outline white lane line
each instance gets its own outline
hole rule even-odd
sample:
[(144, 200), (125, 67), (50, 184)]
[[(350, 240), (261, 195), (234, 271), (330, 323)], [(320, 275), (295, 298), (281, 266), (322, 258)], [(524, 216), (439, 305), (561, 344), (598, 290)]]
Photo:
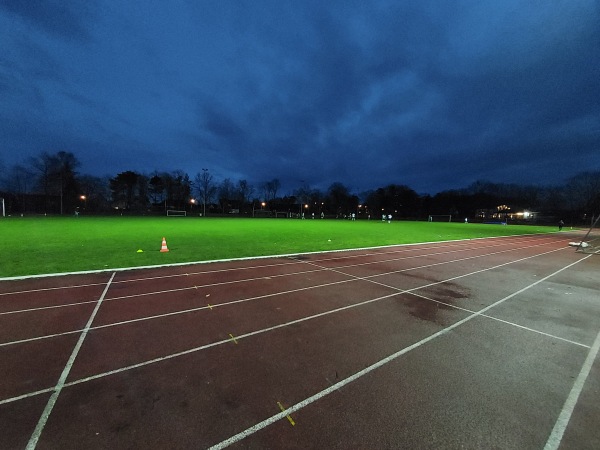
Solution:
[(599, 332), (589, 352), (577, 378), (567, 398), (553, 429), (545, 445), (544, 450), (554, 450), (558, 449), (562, 441), (563, 436), (572, 416), (573, 412), (591, 369), (600, 349), (600, 332)]
[[(481, 314), (481, 316), (499, 322), (521, 329), (555, 339), (578, 346), (589, 349), (592, 346), (568, 339), (528, 327), (509, 321), (485, 314)], [(469, 313), (473, 313), (477, 311), (461, 307), (430, 298), (415, 292), (408, 292), (408, 294), (433, 302), (455, 309), (464, 311)]]
[[(390, 272), (376, 274), (365, 277), (360, 277), (344, 273), (340, 271), (339, 273), (350, 278), (345, 280), (306, 287), (302, 288), (279, 292), (222, 303), (211, 305), (211, 309), (215, 307), (231, 305), (240, 303), (313, 289), (360, 280), (368, 281), (395, 290), (400, 290), (398, 288), (371, 280), (371, 278), (426, 268), (468, 260), (507, 252), (513, 250), (504, 250), (484, 255), (474, 256), (447, 261), (408, 268)], [(105, 299), (105, 302), (149, 295), (155, 295), (207, 287), (237, 283), (245, 281), (253, 281), (265, 279), (264, 277), (256, 278), (198, 286), (160, 291), (154, 291), (149, 293), (139, 294), (109, 298)], [(137, 322), (156, 319), (176, 315), (194, 312), (206, 309), (208, 306), (202, 306), (167, 313), (144, 317), (98, 326), (91, 329), (96, 329), (122, 325)], [(72, 330), (66, 332), (40, 336), (19, 340), (0, 343), (0, 347), (20, 344), (28, 342), (56, 337), (79, 332), (80, 330)], [(272, 277), (276, 277), (309, 273), (324, 271), (336, 272), (338, 269), (330, 268), (322, 268), (313, 262), (302, 261), (304, 265), (313, 265), (319, 268), (318, 270), (296, 272), (292, 274), (278, 275)], [(543, 255), (549, 253), (558, 251), (563, 249), (555, 249), (534, 256)], [(339, 268), (349, 268), (363, 265), (358, 263), (357, 265), (342, 266)], [(520, 259), (504, 264), (511, 264), (522, 260)], [(24, 310), (20, 312), (29, 312), (35, 310)], [(69, 306), (67, 305), (61, 305), (60, 307)], [(422, 287), (428, 287), (428, 285)]]
[[(74, 289), (98, 286), (102, 286), (106, 283), (102, 282), (100, 283), (95, 283), (76, 285), (71, 285), (50, 287), (44, 288), (32, 289), (17, 291), (4, 292), (0, 293), (0, 296), (5, 296), (23, 294), (28, 294), (38, 292), (44, 292), (57, 290)], [(4, 281), (1, 277), (0, 281)]]
[[(261, 280), (265, 280), (265, 276), (261, 277), (200, 285), (157, 291), (153, 291), (116, 297), (106, 298), (105, 301), (109, 301), (154, 295), (185, 291), (194, 289), (210, 287)], [(453, 263), (466, 260), (473, 259), (530, 248), (534, 248), (542, 245), (536, 244), (531, 246), (516, 248), (494, 252), (483, 255), (478, 255), (409, 268), (376, 274), (364, 278), (373, 278), (412, 270), (416, 270), (433, 266)], [(46, 306), (12, 311), (0, 312), (0, 316), (5, 315), (39, 311), (49, 309), (60, 308), (70, 306), (77, 306), (85, 304), (94, 303), (95, 300), (58, 305)], [(270, 275), (271, 278), (279, 277), (292, 276), (321, 271), (334, 270), (331, 268), (323, 267), (319, 270), (295, 272), (287, 274)], [(384, 263), (388, 262), (416, 258), (413, 256), (379, 261), (376, 263)], [(336, 269), (357, 267), (372, 263), (360, 263), (350, 265), (340, 266)], [(417, 257), (423, 257), (442, 254), (440, 253), (428, 254), (417, 255)], [(306, 264), (306, 261), (295, 260), (294, 264), (301, 262)], [(493, 245), (480, 248), (488, 248), (495, 247), (498, 245)], [(317, 260), (310, 263), (320, 262), (322, 260)], [(454, 253), (452, 251), (443, 253)], [(553, 251), (563, 250), (562, 248)], [(119, 282), (112, 282), (115, 284)]]
[(54, 406), (62, 390), (79, 351), (97, 313), (116, 273), (114, 272), (108, 282), (92, 313), (67, 362), (42, 414), (31, 436), (26, 448), (28, 450), (33, 450), (36, 446)]
[(299, 253), (287, 254), (256, 256), (199, 261), (193, 261), (177, 263), (156, 265), (90, 270), (85, 271), (54, 273), (8, 277), (0, 277), (0, 281), (18, 281), (43, 278), (52, 278), (93, 274), (97, 274), (115, 272), (124, 272), (148, 269), (171, 268), (175, 267), (230, 262), (250, 261), (259, 260), (282, 258), (301, 255), (306, 255), (329, 254), (370, 250), (374, 250), (397, 247), (402, 248), (414, 246), (429, 245), (469, 242), (484, 240), (490, 240), (516, 238), (515, 239), (529, 237), (548, 236), (547, 234), (542, 233), (538, 234), (498, 236), (468, 239), (459, 239), (444, 241), (425, 242), (387, 245), (358, 248), (353, 248)]
[(491, 309), (537, 285), (573, 266), (587, 258), (582, 258), (527, 286), (505, 297), (475, 313), (403, 349), (383, 359), (348, 377), (275, 415), (274, 415), (223, 441), (215, 445), (210, 447), (210, 450), (217, 450), (225, 448), (271, 425), (281, 419), (303, 408), (328, 395), (350, 383), (391, 362), (403, 355), (443, 335)]
[[(456, 277), (427, 284), (423, 286), (412, 288), (408, 290), (400, 291), (394, 293), (327, 311), (270, 327), (250, 332), (240, 335), (237, 339), (241, 339), (252, 336), (257, 335), (292, 325), (324, 316), (375, 302), (403, 294), (410, 294), (421, 289), (432, 286), (445, 283), (452, 280), (492, 270), (513, 263), (509, 262), (492, 267), (483, 269), (467, 274)], [(230, 342), (230, 339), (225, 339), (161, 357), (113, 370), (70, 382), (64, 386), (67, 387), (119, 373), (127, 371), (168, 360)], [(14, 402), (28, 397), (35, 396), (52, 390), (47, 389), (0, 400), (0, 405)], [(512, 262), (518, 262), (536, 257), (541, 255), (533, 255)], [(107, 327), (112, 325), (112, 324), (92, 328), (94, 329)], [(482, 312), (486, 310), (487, 308), (475, 313), (483, 316)], [(542, 254), (554, 252), (559, 250), (553, 250)], [(220, 307), (229, 304), (229, 303), (220, 305)], [(213, 308), (219, 305), (212, 305)], [(238, 300), (234, 303), (242, 302)], [(269, 296), (276, 295), (271, 293)]]

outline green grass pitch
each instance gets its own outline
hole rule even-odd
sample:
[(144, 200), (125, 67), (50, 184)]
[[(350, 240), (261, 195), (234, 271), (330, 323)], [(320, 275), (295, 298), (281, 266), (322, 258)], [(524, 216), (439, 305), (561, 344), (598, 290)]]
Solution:
[[(530, 226), (396, 221), (390, 224), (375, 220), (367, 221), (329, 220), (206, 218), (190, 217), (12, 217), (0, 218), (0, 228), (2, 232), (2, 257), (0, 261), (0, 277), (6, 277), (134, 267), (246, 257), (371, 247), (399, 244), (553, 232), (555, 227)], [(160, 253), (163, 236), (167, 241), (169, 253)]]

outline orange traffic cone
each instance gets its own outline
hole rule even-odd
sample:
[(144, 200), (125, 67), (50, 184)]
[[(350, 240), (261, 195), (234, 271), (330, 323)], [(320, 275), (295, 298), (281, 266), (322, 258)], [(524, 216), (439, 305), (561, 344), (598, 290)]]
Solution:
[(166, 239), (164, 236), (162, 240), (162, 245), (160, 251), (161, 252), (169, 252), (169, 250), (167, 246)]

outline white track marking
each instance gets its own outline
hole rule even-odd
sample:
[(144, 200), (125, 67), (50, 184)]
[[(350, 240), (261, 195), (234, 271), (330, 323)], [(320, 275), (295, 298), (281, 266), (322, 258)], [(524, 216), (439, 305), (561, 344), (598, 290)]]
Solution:
[[(216, 286), (260, 280), (264, 280), (265, 276), (255, 278), (251, 278), (233, 281), (216, 283), (157, 291), (153, 291), (137, 294), (108, 298), (104, 301), (111, 301), (116, 300), (175, 292)], [(479, 255), (447, 261), (388, 272), (372, 275), (369, 277), (374, 277), (381, 276), (440, 265), (447, 264), (470, 259), (475, 259), (497, 254), (510, 252), (528, 248), (533, 248), (541, 246), (541, 244), (505, 250), (490, 253), (483, 255)], [(96, 301), (85, 301), (59, 305), (55, 305), (19, 310), (0, 312), (0, 315), (14, 314), (35, 311), (94, 303)], [(294, 272), (286, 274), (271, 275), (270, 278), (299, 275), (300, 274), (318, 272), (319, 270)], [(362, 263), (337, 267), (338, 268), (351, 268), (373, 263)], [(409, 258), (398, 258), (400, 259), (382, 260), (375, 263), (382, 263), (401, 260)], [(418, 257), (423, 257), (442, 254), (440, 253), (428, 254), (418, 255)], [(296, 260), (293, 264), (306, 263), (305, 261)], [(479, 249), (483, 248), (496, 247), (497, 245), (479, 247)], [(331, 270), (331, 268), (324, 267), (320, 270)], [(139, 279), (135, 281), (148, 280), (146, 279)], [(318, 262), (322, 260), (317, 260), (313, 262)], [(453, 252), (444, 252), (448, 254)], [(259, 266), (263, 268), (268, 266)], [(118, 281), (112, 284), (119, 283)]]
[(349, 377), (344, 379), (304, 400), (290, 407), (278, 414), (272, 416), (237, 434), (211, 447), (210, 450), (216, 450), (225, 448), (241, 440), (246, 438), (285, 417), (315, 402), (350, 383), (391, 362), (403, 355), (443, 335), (491, 309), (556, 275), (582, 261), (587, 257), (574, 262), (535, 282), (505, 297), (475, 313), (391, 355), (371, 365)]
[[(544, 234), (527, 234), (525, 235), (518, 235), (487, 237), (468, 239), (462, 239), (443, 241), (399, 244), (381, 246), (320, 251), (288, 254), (233, 258), (201, 261), (194, 261), (170, 264), (116, 268), (81, 271), (22, 276), (8, 277), (0, 277), (0, 281), (18, 281), (43, 278), (53, 278), (70, 276), (75, 275), (84, 275), (117, 272), (117, 273), (140, 270), (151, 269), (169, 268), (185, 266), (210, 264), (217, 263), (247, 261), (282, 258), (301, 255), (309, 255), (328, 254), (350, 252), (357, 252), (367, 250), (373, 250), (398, 247), (403, 248), (407, 248), (412, 246), (435, 245), (439, 245), (486, 240), (507, 239), (513, 238), (519, 242), (526, 237), (539, 237), (541, 240)], [(557, 241), (548, 239), (548, 243), (554, 243)], [(185, 276), (183, 273), (178, 276)]]
[[(471, 259), (508, 252), (512, 250), (503, 250), (484, 255), (480, 255), (420, 266), (388, 272), (371, 275), (367, 277), (359, 277), (345, 273), (340, 271), (339, 273), (351, 278), (345, 280), (317, 285), (253, 297), (212, 305), (211, 308), (221, 306), (226, 306), (280, 295), (284, 295), (307, 290), (320, 288), (360, 280), (368, 281), (391, 289), (398, 290), (396, 287), (370, 280), (371, 278), (437, 266), (438, 265), (449, 264)], [(167, 290), (109, 298), (104, 299), (105, 302), (144, 296), (161, 294), (236, 283), (261, 280), (265, 277), (256, 278), (226, 282), (190, 287)], [(128, 324), (141, 321), (161, 318), (174, 315), (185, 314), (206, 309), (207, 305), (199, 307), (176, 311), (157, 315), (149, 316), (98, 326), (92, 329), (96, 329)], [(9, 342), (0, 343), (0, 347), (4, 346), (13, 345), (75, 333), (82, 330), (72, 330), (67, 332), (41, 336)], [(320, 269), (316, 270), (297, 272), (290, 274), (272, 276), (271, 278), (323, 271), (337, 271), (337, 269), (321, 267), (311, 262), (301, 261), (306, 265), (314, 265)], [(44, 307), (42, 308), (8, 312), (0, 314), (14, 314), (20, 312), (30, 312), (54, 307)], [(343, 266), (339, 268), (346, 268), (360, 266), (361, 264), (355, 265)], [(541, 255), (557, 251), (563, 249), (558, 249), (538, 254)], [(64, 307), (76, 304), (62, 305), (56, 307)], [(510, 264), (521, 260), (516, 260), (506, 264)], [(77, 303), (77, 304), (90, 303), (92, 302)]]
[[(530, 332), (542, 335), (554, 339), (585, 348), (590, 348), (591, 346), (544, 332), (509, 321), (485, 314), (479, 314), (483, 317), (509, 325)], [(449, 307), (455, 309), (470, 313), (475, 313), (477, 311), (455, 305), (430, 298), (424, 295), (414, 292), (408, 292), (408, 294), (421, 298), (425, 300)]]
[(559, 448), (565, 431), (570, 421), (571, 417), (592, 367), (600, 349), (600, 331), (596, 337), (594, 342), (567, 398), (559, 416), (543, 450), (554, 450)]
[[(20, 294), (27, 294), (37, 292), (44, 292), (56, 290), (74, 289), (81, 288), (97, 286), (102, 286), (106, 283), (102, 282), (103, 283), (95, 283), (76, 285), (72, 285), (49, 287), (45, 288), (31, 289), (19, 291), (15, 291), (7, 292), (0, 293), (0, 296), (6, 296)], [(1, 278), (0, 277), (0, 282), (6, 279)]]
[[(421, 289), (445, 283), (453, 280), (488, 271), (514, 263), (530, 259), (560, 250), (553, 250), (537, 255), (530, 256), (488, 268), (478, 270), (470, 273), (431, 283), (406, 290), (399, 290), (394, 293), (339, 308), (270, 327), (240, 335), (237, 339), (240, 340), (244, 338), (264, 333), (295, 324), (314, 319), (349, 309), (361, 306), (396, 296), (408, 293), (412, 293)], [(95, 375), (68, 383), (65, 386), (67, 387), (130, 370), (171, 359), (210, 348), (221, 344), (230, 343), (230, 338), (226, 339), (161, 357)], [(0, 404), (13, 402), (24, 397), (22, 396), (0, 400)], [(489, 308), (485, 308), (480, 311), (475, 313), (480, 315)], [(37, 391), (30, 396), (33, 396), (46, 391)], [(549, 276), (531, 285), (531, 287), (551, 276)], [(214, 308), (217, 305), (210, 305)], [(569, 267), (576, 263), (572, 263)]]
[(74, 348), (65, 366), (42, 414), (27, 445), (27, 450), (33, 450), (36, 446), (54, 406), (64, 386), (71, 369), (86, 336), (107, 292), (116, 273), (113, 273), (95, 307), (89, 318), (87, 323)]
[[(288, 262), (240, 267), (193, 272), (184, 274), (174, 274), (137, 278), (113, 281), (113, 285), (147, 281), (152, 280), (185, 277), (199, 275), (233, 272), (285, 266), (299, 264), (299, 260), (292, 260)], [(358, 258), (366, 256), (374, 256), (413, 252), (439, 248), (439, 246), (431, 247), (413, 247), (396, 251), (348, 255), (342, 257), (317, 259), (313, 262), (335, 261), (341, 259)], [(105, 283), (92, 283), (88, 284), (61, 286), (0, 293), (1, 296), (24, 294), (57, 290), (82, 288), (103, 285)], [(463, 249), (427, 254), (422, 254), (405, 258), (397, 258), (379, 261), (381, 263), (391, 261), (449, 253), (473, 250), (473, 247), (468, 247), (466, 243), (459, 245), (449, 245), (446, 247), (467, 247)], [(503, 242), (499, 244), (494, 244), (477, 247), (476, 249), (480, 249), (491, 248), (510, 244), (510, 242)], [(539, 244), (523, 248), (527, 248), (545, 245), (545, 243)], [(517, 242), (531, 242), (528, 240), (520, 240)], [(539, 240), (532, 240), (532, 242), (539, 242)]]

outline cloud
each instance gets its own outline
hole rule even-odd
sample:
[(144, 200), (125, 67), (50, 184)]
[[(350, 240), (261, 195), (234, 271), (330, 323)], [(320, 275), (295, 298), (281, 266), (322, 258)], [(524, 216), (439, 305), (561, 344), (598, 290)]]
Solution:
[(87, 40), (90, 38), (86, 24), (86, 20), (89, 20), (90, 12), (90, 4), (87, 2), (81, 2), (73, 0), (34, 0), (20, 1), (7, 1), (0, 3), (0, 7), (13, 14), (52, 36), (72, 40)]
[(301, 181), (324, 188), (338, 180), (360, 191), (392, 183), (407, 184), (420, 192), (461, 187), (476, 179), (492, 178), (513, 183), (526, 176), (535, 183), (570, 175), (578, 168), (571, 160), (599, 166), (599, 105), (600, 29), (598, 4), (592, 0), (524, 4), (516, 1), (400, 2), (387, 1), (215, 2), (208, 8), (204, 2), (153, 3), (152, 8), (140, 8), (134, 3), (105, 0), (100, 4), (31, 1), (3, 3), (0, 9), (0, 36), (8, 45), (0, 57), (1, 131), (10, 154), (9, 165), (20, 155), (33, 155), (60, 145), (91, 164), (82, 171), (138, 170), (143, 171), (183, 169), (192, 175), (207, 167), (217, 176), (262, 181), (280, 177), (283, 189), (296, 189)]

